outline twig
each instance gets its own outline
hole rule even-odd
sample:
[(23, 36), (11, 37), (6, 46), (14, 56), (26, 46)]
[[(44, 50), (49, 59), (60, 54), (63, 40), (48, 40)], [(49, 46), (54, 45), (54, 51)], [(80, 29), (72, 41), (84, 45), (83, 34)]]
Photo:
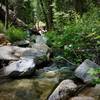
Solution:
[(71, 62), (65, 58), (61, 56), (60, 57), (60, 58), (73, 65), (73, 66), (77, 66), (77, 65)]

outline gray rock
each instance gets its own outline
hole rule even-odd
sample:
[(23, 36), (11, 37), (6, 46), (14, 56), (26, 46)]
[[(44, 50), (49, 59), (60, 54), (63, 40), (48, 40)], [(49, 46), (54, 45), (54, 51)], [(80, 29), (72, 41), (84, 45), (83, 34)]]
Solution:
[(45, 44), (41, 43), (36, 43), (31, 47), (34, 48), (40, 51), (40, 52), (47, 53), (48, 52), (50, 48)]
[(23, 41), (18, 41), (14, 43), (16, 45), (22, 47), (28, 47), (30, 42), (26, 40), (21, 40)]
[(69, 95), (76, 91), (77, 87), (77, 85), (71, 80), (67, 79), (67, 80), (62, 81), (59, 85), (50, 96), (48, 99), (49, 100), (67, 100), (69, 97)]
[(100, 84), (96, 84), (96, 86), (94, 87), (88, 87), (79, 93), (78, 96), (83, 96), (92, 97), (96, 99), (94, 100), (100, 100)]
[(78, 78), (82, 79), (85, 83), (88, 83), (92, 81), (93, 79), (94, 78), (90, 75), (89, 71), (92, 69), (95, 69), (100, 68), (100, 66), (93, 62), (88, 59), (87, 59), (75, 70), (75, 74)]
[(79, 93), (77, 97), (73, 97), (68, 100), (100, 100), (100, 84), (98, 84), (94, 87), (88, 87), (84, 89), (84, 90)]
[(3, 60), (18, 60), (14, 62), (4, 68), (4, 72), (3, 74), (7, 76), (9, 75), (14, 76), (22, 76), (26, 74), (27, 72), (31, 74), (32, 73), (28, 70), (33, 70), (36, 64), (37, 65), (38, 65), (42, 63), (43, 62), (47, 61), (49, 48), (47, 45), (43, 44), (34, 44), (34, 47), (32, 48), (23, 48), (15, 46), (6, 46), (0, 47), (0, 52), (1, 50), (0, 55), (0, 59)]
[(48, 58), (49, 60), (50, 49), (47, 45), (43, 44), (37, 44), (37, 43), (32, 46), (34, 47), (30, 49), (25, 51), (24, 53), (23, 51), (22, 57), (25, 58), (29, 58), (34, 59), (35, 63), (38, 64), (39, 64), (47, 60)]
[(17, 60), (21, 57), (23, 52), (32, 48), (23, 48), (16, 46), (1, 46), (0, 49), (0, 59), (3, 60)]
[(32, 58), (36, 59), (35, 58), (37, 59), (38, 57), (41, 58), (43, 57), (43, 59), (45, 55), (46, 57), (50, 48), (46, 45), (44, 44), (34, 44), (33, 48), (23, 48), (16, 46), (4, 46), (0, 47), (0, 59), (3, 60), (1, 59), (6, 60), (18, 60), (20, 58), (29, 58), (34, 59)]
[(69, 100), (96, 100), (92, 97), (84, 96), (76, 96), (78, 97), (74, 97)]
[(13, 55), (19, 57), (19, 58), (23, 56), (21, 55), (26, 51), (32, 49), (30, 48), (24, 48), (16, 46), (11, 46), (13, 53)]
[(21, 76), (30, 75), (32, 74), (32, 71), (34, 71), (35, 64), (33, 60), (34, 59), (30, 59), (27, 58), (17, 61), (14, 62), (5, 67), (4, 68), (4, 76), (17, 77)]
[(44, 35), (43, 33), (41, 36), (36, 36), (36, 43), (42, 43), (46, 44), (47, 43), (47, 39)]
[(0, 59), (3, 60), (17, 60), (18, 58), (17, 57), (13, 55), (13, 51), (12, 46), (4, 46), (0, 47)]
[[(23, 99), (28, 100), (47, 100), (47, 98), (53, 90), (57, 84), (58, 84), (60, 79), (62, 80), (68, 78), (69, 78), (69, 77), (68, 73), (70, 73), (71, 76), (72, 74), (72, 72), (69, 72), (67, 67), (64, 67), (58, 68), (56, 64), (53, 64), (53, 65), (49, 67), (45, 67), (41, 69), (35, 71), (36, 74), (37, 75), (32, 78), (28, 79), (13, 80), (13, 81), (1, 84), (0, 85), (0, 100), (25, 100)], [(69, 66), (70, 69), (71, 66)]]

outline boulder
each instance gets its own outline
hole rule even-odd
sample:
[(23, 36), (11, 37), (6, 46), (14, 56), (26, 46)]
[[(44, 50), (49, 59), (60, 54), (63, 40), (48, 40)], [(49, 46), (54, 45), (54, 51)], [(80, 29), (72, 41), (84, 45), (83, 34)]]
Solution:
[(46, 44), (47, 43), (47, 39), (44, 35), (43, 33), (41, 36), (36, 36), (36, 43), (42, 43)]
[(49, 78), (51, 79), (47, 78), (41, 78), (36, 77), (29, 79), (25, 79), (15, 80), (2, 84), (0, 84), (0, 100), (25, 100), (23, 99), (28, 100), (47, 100), (48, 95), (49, 95), (55, 86), (57, 84), (58, 84), (59, 81), (55, 78)]
[(30, 42), (27, 40), (20, 40), (22, 41), (18, 41), (13, 44), (21, 47), (28, 47)]
[(18, 60), (20, 58), (25, 58), (36, 59), (34, 60), (39, 61), (40, 59), (40, 62), (42, 58), (42, 60), (46, 60), (48, 56), (48, 53), (50, 53), (49, 50), (50, 52), (49, 48), (50, 49), (47, 45), (43, 44), (34, 44), (33, 48), (23, 48), (16, 46), (1, 46), (0, 49), (0, 59), (7, 60)]
[(12, 46), (3, 46), (1, 47), (0, 48), (0, 59), (3, 60), (17, 60), (19, 59), (15, 56), (13, 54)]
[(30, 48), (24, 48), (16, 46), (11, 46), (13, 53), (14, 56), (21, 58), (23, 53), (28, 50), (32, 49)]
[(91, 69), (95, 69), (100, 68), (100, 66), (93, 62), (88, 59), (86, 59), (75, 71), (75, 76), (81, 79), (86, 83), (88, 83), (92, 82), (93, 78), (89, 72)]
[(34, 44), (32, 48), (28, 50), (26, 50), (26, 51), (22, 53), (22, 57), (25, 58), (29, 58), (34, 59), (35, 63), (38, 65), (42, 63), (43, 62), (48, 60), (50, 55), (50, 49), (47, 45), (43, 44), (36, 44), (38, 43)]
[(52, 78), (56, 76), (57, 76), (57, 75), (56, 71), (47, 71), (49, 72), (45, 72), (44, 75), (45, 77)]
[(3, 72), (4, 72), (3, 74), (4, 76), (8, 76), (16, 78), (16, 77), (25, 76), (32, 75), (34, 71), (35, 67), (35, 64), (33, 60), (34, 59), (30, 59), (27, 58), (17, 61), (14, 62), (5, 67), (4, 68)]
[(36, 43), (31, 47), (37, 49), (38, 50), (44, 54), (44, 53), (48, 53), (50, 49), (46, 44), (40, 43)]
[(10, 60), (8, 61), (18, 60), (14, 62), (5, 67), (4, 70), (5, 72), (1, 74), (8, 76), (16, 76), (14, 77), (18, 76), (16, 77), (20, 76), (23, 76), (28, 75), (26, 74), (27, 72), (29, 76), (31, 74), (32, 74), (31, 70), (32, 71), (36, 68), (34, 68), (36, 64), (38, 66), (43, 63), (47, 61), (48, 58), (49, 48), (47, 45), (43, 44), (34, 44), (34, 48), (23, 48), (16, 46), (4, 46), (0, 47), (0, 59), (3, 60)]
[(3, 60), (17, 60), (21, 57), (23, 52), (30, 49), (31, 48), (23, 48), (16, 46), (1, 46), (0, 49), (0, 59)]
[(0, 98), (2, 98), (2, 100), (25, 100), (23, 99), (28, 100), (46, 100), (47, 98), (47, 97), (57, 83), (56, 82), (54, 79), (49, 79), (51, 80), (47, 79), (29, 79), (31, 80), (27, 79), (23, 79), (21, 80), (16, 80), (12, 82), (2, 85), (2, 88), (0, 85), (0, 91), (1, 89), (0, 94)]
[(92, 97), (84, 96), (76, 96), (78, 97), (74, 97), (69, 100), (96, 100)]
[[(33, 72), (33, 77), (25, 79), (18, 79), (7, 82), (4, 83), (2, 82), (4, 84), (0, 84), (0, 100), (25, 100), (23, 99), (28, 100), (49, 100), (47, 99), (50, 94), (51, 94), (55, 87), (59, 84), (59, 80), (63, 80), (69, 78), (73, 77), (72, 76), (72, 71), (68, 71), (68, 67), (70, 70), (71, 66), (58, 67), (56, 64), (53, 64), (48, 67), (45, 67), (41, 69), (36, 70), (34, 74)], [(72, 85), (71, 83), (70, 85)], [(3, 80), (0, 80), (1, 81)], [(71, 86), (70, 87), (71, 89)]]
[(100, 84), (96, 84), (96, 86), (94, 87), (88, 87), (81, 92), (80, 91), (79, 96), (83, 96), (92, 97), (96, 100), (100, 100)]
[(77, 87), (77, 86), (72, 80), (66, 79), (68, 80), (63, 80), (54, 91), (50, 96), (48, 99), (49, 100), (67, 100), (71, 94), (72, 94), (76, 91)]

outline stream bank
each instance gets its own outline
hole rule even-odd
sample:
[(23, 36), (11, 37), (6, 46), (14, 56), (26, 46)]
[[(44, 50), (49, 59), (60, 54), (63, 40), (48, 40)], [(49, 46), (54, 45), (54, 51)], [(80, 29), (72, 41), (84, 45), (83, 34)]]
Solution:
[[(67, 100), (74, 96), (75, 95), (72, 95), (75, 91), (77, 91), (76, 87), (80, 88), (86, 85), (88, 83), (84, 83), (85, 81), (83, 80), (87, 77), (83, 77), (87, 74), (87, 70), (85, 70), (85, 74), (83, 70), (81, 70), (82, 74), (80, 73), (80, 69), (82, 65), (83, 67), (83, 68), (88, 69), (91, 67), (86, 65), (91, 64), (91, 61), (87, 60), (83, 62), (83, 64), (79, 66), (80, 67), (76, 66), (75, 66), (69, 63), (64, 60), (60, 60), (56, 61), (52, 60), (51, 56), (50, 55), (52, 52), (51, 48), (48, 47), (42, 37), (39, 36), (35, 41), (39, 42), (37, 43), (32, 43), (31, 41), (31, 46), (23, 48), (24, 47), (19, 47), (18, 45), (2, 46), (0, 48), (0, 59), (2, 63), (0, 67), (2, 68), (0, 70), (3, 68), (5, 68), (7, 72), (8, 71), (5, 75), (10, 76), (5, 78), (2, 77), (0, 80), (4, 84), (0, 84), (0, 99), (3, 100), (46, 100), (61, 100), (65, 92), (67, 91), (68, 95), (67, 93), (68, 98), (64, 98), (66, 97), (66, 93), (63, 100)], [(58, 86), (62, 91), (60, 91), (61, 97), (60, 99), (60, 97), (57, 99), (56, 98), (52, 99), (49, 98)], [(88, 99), (90, 100), (99, 100), (100, 96), (100, 88), (97, 84), (96, 86), (97, 86), (95, 91), (98, 91), (98, 96), (95, 92), (95, 95), (86, 95), (91, 97)], [(88, 86), (78, 93), (76, 96), (85, 96), (89, 88), (90, 93), (88, 94), (91, 94), (91, 88), (95, 89), (94, 88), (94, 87), (90, 85), (90, 87)], [(88, 100), (86, 97), (82, 98), (83, 97), (74, 97), (76, 98), (71, 98), (71, 100), (81, 100), (80, 98)], [(74, 87), (75, 85), (75, 89), (73, 93), (73, 91), (70, 92), (72, 93), (71, 96), (69, 96), (70, 89), (72, 89), (72, 87), (69, 87), (73, 84)], [(30, 73), (29, 67), (35, 70), (31, 73), (31, 77), (26, 77), (27, 76), (26, 71), (29, 75)], [(65, 86), (65, 87), (59, 86), (59, 84), (64, 82)], [(76, 70), (76, 72), (79, 74), (75, 76), (75, 70), (77, 67), (80, 68)], [(13, 73), (13, 74), (11, 73), (16, 71), (16, 70), (20, 73)], [(15, 76), (12, 80), (12, 76), (15, 75), (16, 77)], [(68, 80), (68, 85), (65, 80)], [(56, 96), (59, 95), (59, 92), (58, 92)], [(83, 75), (82, 77), (78, 77), (79, 75), (80, 76)], [(85, 67), (83, 65), (85, 64), (86, 62)], [(66, 87), (67, 87), (68, 90), (66, 90)], [(11, 70), (7, 70), (7, 68), (9, 69)], [(24, 77), (20, 77), (20, 76), (24, 76)], [(18, 77), (17, 78), (17, 79), (14, 78)], [(90, 98), (93, 97), (93, 99)], [(64, 91), (62, 90), (65, 89)], [(56, 94), (55, 92), (54, 95)], [(42, 44), (41, 42), (42, 40)], [(27, 61), (26, 59), (27, 57)]]

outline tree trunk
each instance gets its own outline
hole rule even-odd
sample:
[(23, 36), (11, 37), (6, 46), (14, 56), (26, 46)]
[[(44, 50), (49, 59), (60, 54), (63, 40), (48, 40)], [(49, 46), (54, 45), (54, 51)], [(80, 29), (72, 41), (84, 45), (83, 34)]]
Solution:
[(85, 6), (86, 0), (73, 0), (74, 7), (77, 12), (81, 15), (84, 13), (87, 8)]
[(45, 18), (47, 30), (48, 30), (48, 21), (47, 14), (44, 7), (43, 0), (39, 0), (42, 8), (43, 13)]
[(8, 4), (8, 0), (5, 0), (6, 9), (5, 16), (5, 32), (8, 27), (8, 22), (9, 10)]
[(47, 12), (48, 24), (48, 30), (52, 30), (53, 28), (53, 16), (52, 5), (51, 7), (53, 0), (48, 0), (47, 5), (47, 10), (48, 8)]
[[(47, 29), (48, 30), (52, 30), (53, 26), (53, 18), (52, 5), (51, 7), (53, 0), (47, 0), (46, 2), (42, 0), (40, 0), (40, 2), (44, 15), (46, 23)], [(44, 2), (46, 6), (45, 8), (44, 6)]]

